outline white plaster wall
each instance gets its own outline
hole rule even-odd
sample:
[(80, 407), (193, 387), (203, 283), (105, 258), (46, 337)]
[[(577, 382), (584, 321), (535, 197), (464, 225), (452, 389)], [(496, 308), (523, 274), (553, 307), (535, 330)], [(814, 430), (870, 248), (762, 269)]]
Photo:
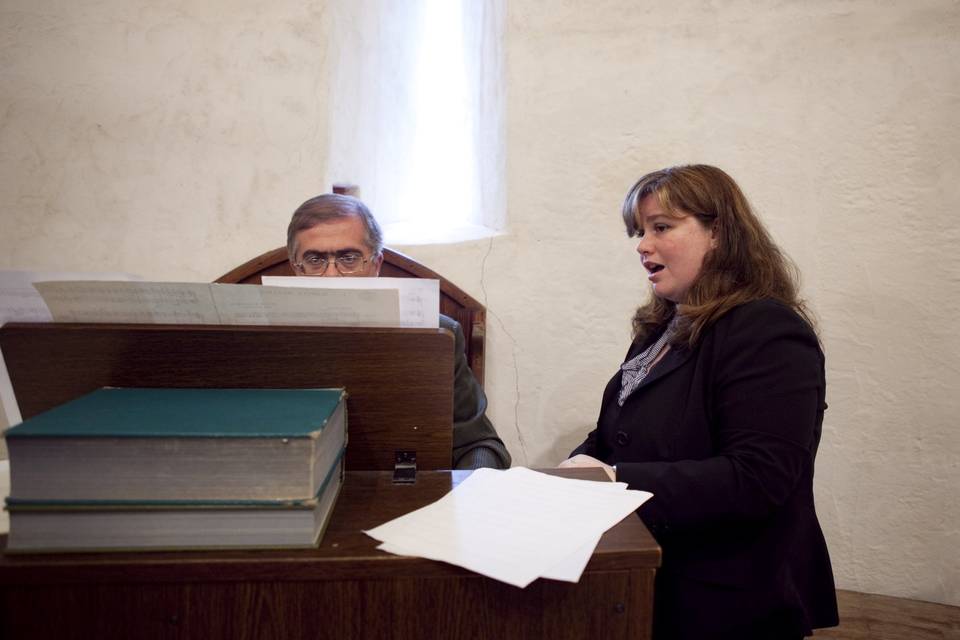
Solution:
[(509, 3), (506, 39), (508, 232), (505, 236), (457, 247), (409, 248), (410, 252), (459, 282), (488, 305), (488, 390), (496, 423), (519, 464), (552, 465), (577, 444), (595, 420), (601, 389), (626, 352), (631, 312), (646, 293), (639, 262), (619, 223), (618, 209), (629, 185), (644, 172), (676, 163), (707, 162), (721, 166), (737, 178), (777, 239), (803, 271), (803, 291), (819, 318), (828, 364), (828, 404), (817, 470), (818, 509), (832, 553), (837, 583), (844, 588), (960, 604), (960, 435), (960, 348), (956, 318), (960, 309), (960, 224), (960, 6), (955, 2), (884, 3), (868, 2), (552, 2), (515, 0)]
[(323, 5), (281, 0), (266, 3), (253, 0), (84, 0), (5, 0), (0, 6), (0, 169), (0, 267), (94, 270), (125, 270), (158, 279), (208, 280), (262, 251), (282, 244), (290, 213), (307, 195), (327, 190), (326, 166), (328, 145), (326, 64), (327, 18)]
[[(631, 241), (623, 235), (617, 212), (626, 189), (643, 172), (684, 161), (717, 163), (739, 180), (775, 236), (804, 272), (804, 290), (818, 316), (828, 361), (829, 404), (818, 462), (818, 507), (832, 553), (839, 587), (960, 604), (959, 506), (960, 444), (955, 428), (960, 414), (960, 344), (955, 329), (960, 303), (957, 211), (960, 205), (960, 4), (949, 0), (896, 3), (855, 0), (832, 2), (677, 1), (673, 2), (511, 0), (506, 7), (505, 56), (506, 234), (456, 246), (401, 246), (488, 304), (487, 383), (491, 415), (519, 465), (553, 465), (578, 443), (595, 419), (601, 390), (627, 349), (630, 313), (647, 293)], [(141, 0), (86, 2), (4, 0), (0, 16), (0, 267), (131, 271), (153, 279), (210, 280), (261, 251), (281, 245), (288, 214), (303, 198), (328, 188), (332, 173), (330, 107), (339, 98), (331, 87), (331, 62), (344, 35), (330, 27), (343, 2)]]

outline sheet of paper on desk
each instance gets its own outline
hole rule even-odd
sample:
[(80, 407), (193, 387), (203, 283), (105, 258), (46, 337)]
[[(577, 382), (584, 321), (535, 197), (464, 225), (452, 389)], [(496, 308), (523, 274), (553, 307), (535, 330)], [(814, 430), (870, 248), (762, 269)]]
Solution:
[(316, 278), (281, 276), (263, 276), (262, 285), (294, 287), (352, 289), (388, 289), (397, 290), (399, 295), (400, 326), (412, 328), (439, 328), (439, 281), (435, 279), (382, 277), (374, 278)]
[[(53, 280), (138, 280), (138, 276), (122, 273), (105, 273), (53, 272), (14, 270), (0, 270), (0, 326), (7, 322), (50, 322), (52, 318), (49, 309), (32, 283)], [(0, 431), (21, 421), (21, 416), (13, 392), (5, 365), (0, 353)]]
[[(602, 537), (599, 535), (562, 560), (558, 564), (543, 572), (539, 577), (574, 583), (578, 582), (596, 547)], [(377, 548), (397, 555), (417, 555), (414, 551), (405, 549), (390, 543), (380, 543)]]
[(379, 548), (392, 553), (422, 557), (448, 562), (518, 587), (524, 587), (540, 576), (571, 581), (578, 580), (601, 534), (638, 508), (652, 495), (646, 492), (627, 490), (622, 483), (594, 482), (557, 477), (520, 467), (504, 471), (481, 469), (475, 471), (452, 491), (434, 503), (364, 532), (382, 543)]

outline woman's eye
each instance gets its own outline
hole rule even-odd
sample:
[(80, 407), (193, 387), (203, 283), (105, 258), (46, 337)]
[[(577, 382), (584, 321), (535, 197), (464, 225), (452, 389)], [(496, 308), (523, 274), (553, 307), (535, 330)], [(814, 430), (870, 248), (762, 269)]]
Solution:
[(657, 224), (653, 227), (655, 231), (659, 233), (664, 231), (668, 229), (668, 226), (664, 224)]

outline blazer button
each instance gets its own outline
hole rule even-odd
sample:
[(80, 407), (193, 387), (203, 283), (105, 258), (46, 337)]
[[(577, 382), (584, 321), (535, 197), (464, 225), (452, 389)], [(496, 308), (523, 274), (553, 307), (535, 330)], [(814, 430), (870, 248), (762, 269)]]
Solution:
[(616, 440), (617, 444), (621, 446), (625, 446), (629, 443), (631, 439), (629, 434), (623, 431), (618, 431), (616, 435)]

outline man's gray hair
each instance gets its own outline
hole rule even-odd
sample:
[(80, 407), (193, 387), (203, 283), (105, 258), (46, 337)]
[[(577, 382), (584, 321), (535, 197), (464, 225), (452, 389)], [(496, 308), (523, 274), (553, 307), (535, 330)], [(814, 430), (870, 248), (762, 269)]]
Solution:
[(381, 228), (366, 205), (357, 198), (348, 195), (336, 194), (321, 194), (302, 203), (293, 214), (287, 230), (287, 250), (291, 262), (296, 262), (296, 238), (297, 234), (323, 223), (352, 216), (359, 217), (365, 228), (364, 241), (371, 253), (371, 257), (380, 255), (383, 248), (383, 236)]

